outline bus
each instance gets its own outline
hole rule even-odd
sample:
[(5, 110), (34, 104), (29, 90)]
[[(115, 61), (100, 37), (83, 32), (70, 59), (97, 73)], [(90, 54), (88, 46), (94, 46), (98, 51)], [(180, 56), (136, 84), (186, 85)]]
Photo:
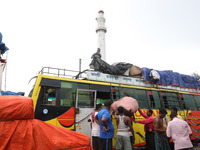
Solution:
[[(101, 73), (91, 70), (86, 70), (82, 72), (48, 67), (43, 67), (37, 76), (34, 86), (29, 95), (33, 100), (35, 114), (35, 118), (57, 126), (83, 133), (91, 137), (90, 120), (91, 113), (93, 112), (97, 103), (105, 104), (103, 103), (108, 100), (115, 101), (125, 96), (129, 96), (135, 98), (139, 105), (139, 107), (145, 114), (148, 109), (153, 109), (153, 117), (155, 118), (159, 113), (158, 109), (162, 107), (168, 111), (168, 115), (170, 115), (170, 109), (175, 106), (178, 110), (178, 114), (181, 115), (184, 120), (188, 122), (193, 132), (191, 137), (192, 141), (198, 141), (200, 138), (200, 96), (200, 90), (168, 86), (159, 85), (158, 88), (154, 88), (151, 84), (147, 83), (141, 78), (136, 78), (125, 76), (119, 76)], [(144, 125), (136, 123), (133, 123), (133, 127), (135, 134), (135, 140), (134, 147), (142, 147), (146, 144), (145, 139)], [(114, 148), (117, 130), (116, 122), (114, 116), (112, 116), (115, 129), (115, 136), (113, 139), (113, 146)], [(134, 115), (136, 120), (140, 120), (144, 119), (138, 111)]]

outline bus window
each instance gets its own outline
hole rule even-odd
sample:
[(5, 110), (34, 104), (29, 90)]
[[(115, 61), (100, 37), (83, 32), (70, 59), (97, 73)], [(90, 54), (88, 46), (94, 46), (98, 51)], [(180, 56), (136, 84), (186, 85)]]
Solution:
[(179, 102), (179, 98), (177, 93), (167, 92), (161, 92), (161, 94), (164, 104), (165, 108), (170, 109), (173, 107), (180, 108)]
[(92, 94), (93, 96), (93, 93), (89, 91), (79, 91), (78, 96), (79, 100), (78, 101), (78, 107), (82, 107), (93, 108), (94, 106), (94, 100)]
[(159, 109), (161, 106), (159, 95), (157, 91), (148, 91), (148, 93), (150, 97), (150, 104), (151, 108), (154, 108)]
[(61, 82), (61, 92), (60, 96), (61, 94), (60, 106), (75, 106), (75, 95), (76, 87), (77, 83), (69, 82)]
[(173, 107), (180, 108), (179, 103), (179, 98), (177, 93), (166, 92), (165, 95), (166, 93), (166, 101), (167, 99), (169, 109), (171, 109)]
[(122, 98), (123, 96), (123, 91), (121, 87), (112, 87), (113, 98), (114, 100), (115, 101)]
[(102, 104), (103, 106), (106, 100), (107, 99), (100, 99), (98, 98), (96, 102), (98, 104)]
[(41, 104), (51, 105), (54, 105), (55, 107), (56, 103), (56, 88), (48, 87), (43, 86), (42, 89), (42, 97), (41, 101), (42, 99)]
[(154, 99), (152, 95), (152, 92), (150, 91), (148, 91), (148, 93), (150, 101), (150, 108), (155, 108), (155, 104)]
[(182, 94), (179, 94), (180, 98), (180, 108), (182, 109), (186, 109), (186, 107), (183, 96)]
[(135, 91), (134, 93), (135, 89), (129, 88), (123, 88), (124, 94), (124, 96), (127, 96), (135, 98), (135, 93), (134, 95)]
[(136, 90), (137, 95), (136, 93), (136, 99), (138, 102), (140, 108), (146, 108), (147, 110), (148, 106), (147, 99), (147, 95), (145, 90)]
[(139, 105), (139, 107), (144, 109), (145, 107), (147, 110), (148, 106), (148, 102), (147, 104), (148, 101), (147, 98), (147, 94), (145, 90), (134, 89), (130, 88), (123, 88), (124, 92), (125, 97), (126, 96), (129, 96), (135, 98), (137, 101)]
[[(94, 84), (90, 84), (90, 88), (91, 90), (95, 90), (97, 91), (96, 102), (97, 104), (100, 103), (103, 105), (105, 101), (112, 100), (112, 95), (111, 90), (112, 90), (114, 91), (111, 86), (99, 85)], [(113, 97), (114, 99), (114, 94)]]
[(200, 110), (200, 96), (198, 95), (196, 95), (194, 96), (196, 101), (198, 110)]
[(169, 109), (169, 107), (167, 99), (165, 92), (161, 92), (161, 96), (164, 103), (164, 107)]
[(97, 91), (97, 98), (96, 96), (97, 101), (96, 102), (97, 104), (100, 103), (103, 105), (104, 105), (104, 102), (108, 100), (111, 100), (111, 93), (109, 92), (105, 92)]
[(185, 105), (187, 110), (196, 110), (197, 109), (195, 103), (194, 98), (193, 100), (193, 95), (183, 94), (182, 94), (184, 99)]
[[(78, 103), (78, 107), (82, 107), (93, 108), (94, 106), (94, 92), (86, 91), (79, 91), (78, 96), (79, 98)], [(90, 89), (90, 85), (89, 84), (79, 83), (77, 88), (79, 89), (88, 90)]]

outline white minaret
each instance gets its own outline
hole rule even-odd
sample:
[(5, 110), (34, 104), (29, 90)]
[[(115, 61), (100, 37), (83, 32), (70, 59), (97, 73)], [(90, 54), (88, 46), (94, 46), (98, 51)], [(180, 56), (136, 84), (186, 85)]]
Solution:
[(106, 57), (105, 46), (105, 34), (107, 30), (105, 26), (105, 22), (104, 13), (101, 9), (98, 13), (99, 16), (96, 18), (97, 22), (97, 26), (96, 30), (97, 36), (97, 46), (99, 47), (96, 47), (101, 49), (101, 59), (105, 61), (106, 61)]

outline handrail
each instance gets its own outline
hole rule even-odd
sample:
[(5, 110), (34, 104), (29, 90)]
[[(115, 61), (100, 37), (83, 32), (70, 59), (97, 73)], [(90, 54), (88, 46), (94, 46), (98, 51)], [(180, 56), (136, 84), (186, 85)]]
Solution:
[(74, 77), (80, 72), (78, 71), (70, 70), (57, 68), (51, 67), (42, 67), (42, 68), (39, 72), (38, 74), (47, 74), (54, 75), (60, 77), (60, 76), (69, 77)]

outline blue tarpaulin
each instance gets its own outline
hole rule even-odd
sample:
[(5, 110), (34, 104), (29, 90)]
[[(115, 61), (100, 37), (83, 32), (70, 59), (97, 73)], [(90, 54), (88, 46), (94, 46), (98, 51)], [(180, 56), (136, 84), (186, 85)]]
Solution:
[[(200, 89), (200, 82), (199, 82), (197, 77), (193, 76), (185, 75), (175, 72), (174, 72), (171, 70), (160, 71), (156, 70), (160, 76), (160, 81), (159, 79), (158, 84), (164, 85), (167, 86), (177, 86), (187, 88)], [(150, 74), (150, 69), (148, 68), (141, 68), (143, 72), (143, 76), (145, 81), (148, 82), (150, 81), (149, 72)]]
[(8, 47), (6, 47), (5, 43), (2, 42), (2, 35), (0, 31), (0, 46), (1, 54), (4, 54), (8, 49), (9, 51)]
[(24, 92), (17, 92), (5, 91), (1, 91), (1, 95), (19, 95), (23, 96), (24, 94)]

